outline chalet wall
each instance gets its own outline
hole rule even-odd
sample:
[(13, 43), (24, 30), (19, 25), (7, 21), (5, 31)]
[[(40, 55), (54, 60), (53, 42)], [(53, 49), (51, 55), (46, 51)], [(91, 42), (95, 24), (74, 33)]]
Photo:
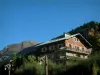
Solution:
[(86, 50), (88, 48), (86, 47), (85, 46), (77, 37), (73, 37), (67, 40), (65, 40), (65, 45), (66, 47), (70, 47), (70, 45), (73, 49), (74, 48), (81, 50)]

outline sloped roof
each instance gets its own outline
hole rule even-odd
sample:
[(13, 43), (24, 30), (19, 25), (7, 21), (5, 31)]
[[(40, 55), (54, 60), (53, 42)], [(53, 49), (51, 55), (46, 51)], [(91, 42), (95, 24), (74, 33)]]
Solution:
[(62, 38), (60, 38), (52, 40), (47, 41), (36, 45), (34, 46), (39, 46), (52, 43), (57, 42), (62, 40), (66, 40), (73, 37), (78, 35), (82, 37), (91, 47), (92, 45), (79, 33), (72, 35), (67, 34), (63, 34), (66, 35)]

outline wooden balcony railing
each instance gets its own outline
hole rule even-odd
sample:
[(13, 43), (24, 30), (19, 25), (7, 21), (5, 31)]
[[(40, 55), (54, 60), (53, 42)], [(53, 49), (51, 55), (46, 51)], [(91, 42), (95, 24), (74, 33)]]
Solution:
[(74, 48), (66, 47), (62, 47), (61, 49), (69, 51), (71, 51), (79, 53), (90, 54), (92, 50), (92, 48), (91, 48), (84, 50)]

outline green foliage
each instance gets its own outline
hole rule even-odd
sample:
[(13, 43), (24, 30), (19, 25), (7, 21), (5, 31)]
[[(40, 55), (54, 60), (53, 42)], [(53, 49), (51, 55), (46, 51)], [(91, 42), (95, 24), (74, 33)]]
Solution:
[[(66, 61), (69, 63), (65, 64), (67, 63), (57, 63), (50, 60), (48, 60), (48, 67), (49, 65), (48, 69), (49, 75), (67, 75), (65, 74), (70, 75), (76, 74), (74, 75), (100, 75), (100, 53), (95, 53), (95, 54), (90, 56), (89, 59), (84, 60), (80, 60), (72, 61), (74, 60)], [(25, 57), (20, 56), (16, 57), (15, 62), (12, 64), (14, 64), (16, 69), (15, 70), (13, 74), (14, 75), (45, 75), (45, 66), (43, 62), (41, 66), (38, 61), (37, 61), (35, 56), (29, 55), (31, 56)]]
[(28, 56), (27, 58), (22, 61), (25, 62), (21, 65), (19, 65), (21, 66), (17, 68), (15, 72), (15, 75), (43, 75), (44, 73), (44, 69), (43, 65), (40, 65), (36, 60), (35, 56)]
[(52, 62), (50, 59), (48, 64), (50, 65), (48, 65), (49, 69), (48, 67), (49, 73), (51, 75), (56, 75), (60, 74), (64, 71), (66, 70), (66, 65), (65, 65), (62, 63), (58, 63)]
[(42, 71), (41, 67), (42, 68), (41, 66), (36, 64), (34, 65), (31, 63), (26, 63), (23, 65), (15, 71), (15, 74), (17, 75), (21, 74), (22, 75), (43, 75)]
[(74, 65), (68, 69), (68, 67), (64, 73), (63, 71), (63, 75), (65, 74), (70, 75), (74, 75), (72, 74), (79, 75), (100, 75), (100, 53), (95, 53), (95, 54), (90, 56), (89, 59), (85, 60), (75, 61), (79, 64), (75, 65)]
[(97, 75), (97, 74), (99, 70), (99, 67), (98, 66), (94, 61), (93, 66), (92, 71), (93, 69), (93, 75)]
[(96, 38), (97, 46), (99, 46), (100, 48), (100, 36)]

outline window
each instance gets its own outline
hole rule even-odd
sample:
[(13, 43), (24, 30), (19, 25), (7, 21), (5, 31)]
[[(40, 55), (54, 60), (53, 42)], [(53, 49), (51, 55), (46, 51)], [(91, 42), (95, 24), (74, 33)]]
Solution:
[(78, 42), (79, 40), (79, 39), (75, 37), (74, 40), (74, 41)]
[(79, 47), (77, 47), (77, 50), (79, 50)]
[(79, 51), (80, 50), (78, 46), (76, 50), (77, 51)]
[(73, 45), (69, 44), (69, 47), (72, 48), (72, 46)]
[(77, 38), (73, 38), (75, 39), (76, 42), (77, 40)]
[(77, 47), (75, 45), (75, 49), (77, 49)]
[(84, 50), (84, 48), (81, 49)]
[(77, 41), (79, 41), (79, 39), (77, 37)]
[(82, 52), (84, 52), (84, 48), (82, 48)]

